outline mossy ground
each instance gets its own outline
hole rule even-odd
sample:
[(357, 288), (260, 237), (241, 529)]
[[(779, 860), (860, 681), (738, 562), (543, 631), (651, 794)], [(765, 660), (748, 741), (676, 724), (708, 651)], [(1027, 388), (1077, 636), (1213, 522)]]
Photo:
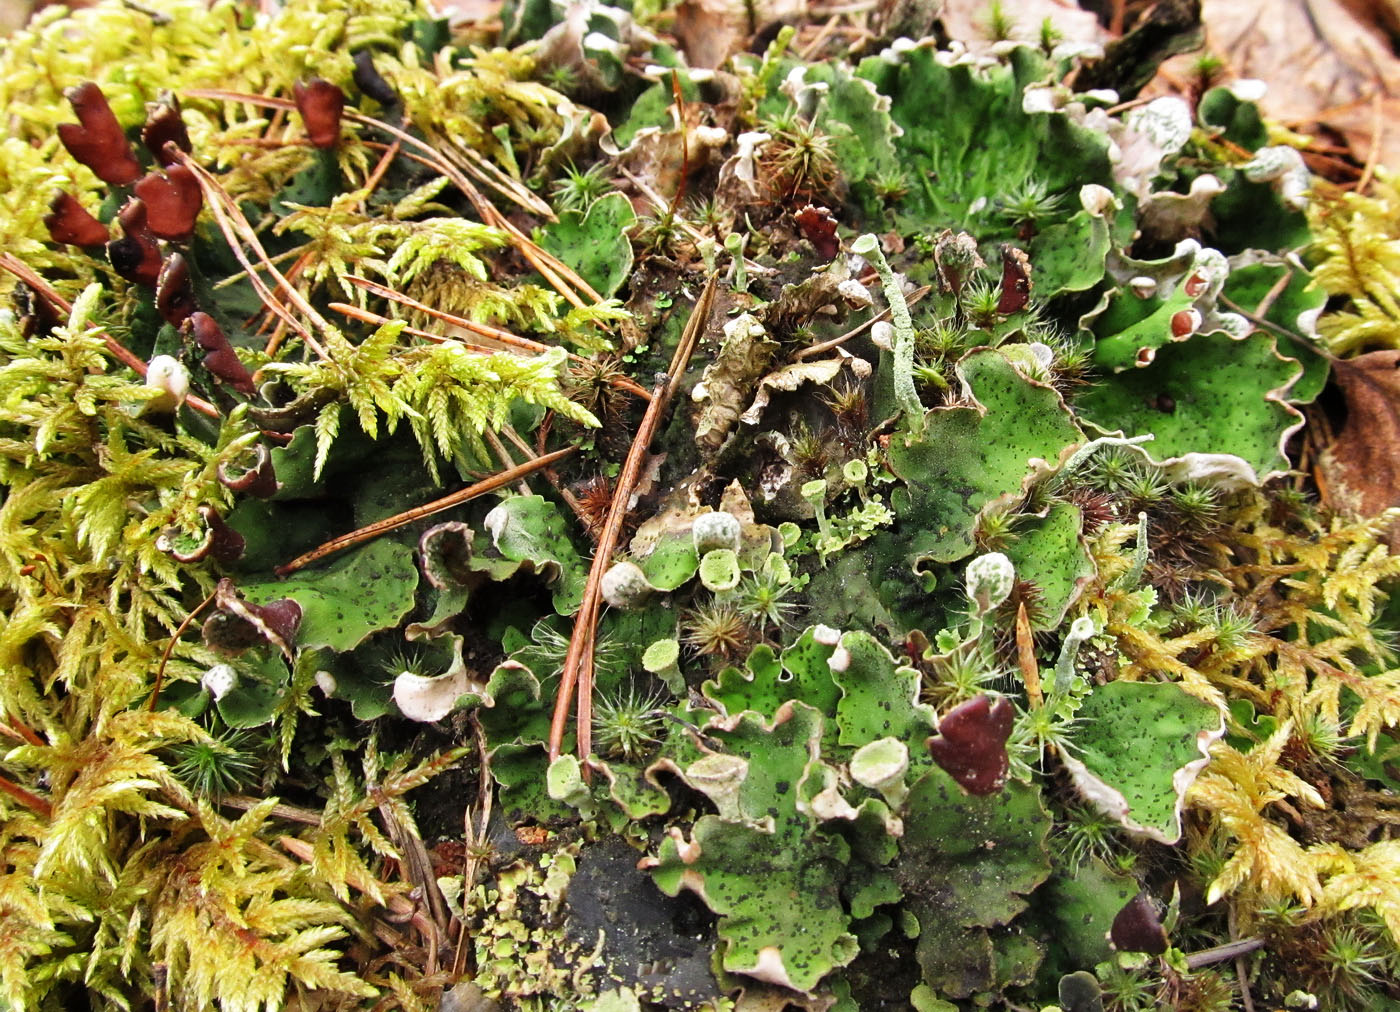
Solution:
[(1117, 65), (1060, 46), (1049, 27), (1019, 43), (844, 40), (799, 59), (789, 27), (710, 74), (687, 69), (667, 10), (508, 4), (496, 30), (451, 28), (415, 4), (295, 2), (272, 12), (167, 2), (47, 12), (0, 49), (0, 93), (9, 112), (0, 195), (0, 615), (0, 917), (0, 1007), (432, 1008), (475, 999), (518, 1008), (1069, 1008), (1225, 1010), (1243, 998), (1371, 1010), (1400, 1002), (1400, 789), (1393, 515), (1348, 516), (1299, 470), (1334, 356), (1391, 343), (1392, 192), (1342, 198), (1309, 177), (1293, 136), (1273, 131), (1228, 83), (1138, 105), (1064, 83)]

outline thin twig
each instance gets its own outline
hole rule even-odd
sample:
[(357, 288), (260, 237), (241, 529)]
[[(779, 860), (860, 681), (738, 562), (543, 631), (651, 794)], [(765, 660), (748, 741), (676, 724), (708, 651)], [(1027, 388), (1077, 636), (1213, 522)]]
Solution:
[[(337, 302), (330, 302), (327, 308), (357, 321), (381, 326), (398, 321), (355, 305)], [(405, 325), (402, 332), (439, 344), (454, 343), (473, 353), (489, 356), (499, 350), (485, 347)]]
[[(1248, 981), (1247, 965), (1245, 958), (1247, 952), (1236, 952), (1234, 957), (1233, 963), (1240, 989), (1243, 1012), (1256, 1012)], [(1227, 921), (1229, 934), (1232, 939), (1232, 944), (1237, 941), (1237, 922), (1236, 909), (1232, 906), (1229, 911)]]
[(22, 722), (13, 717), (7, 716), (0, 724), (0, 732), (17, 740), (23, 741), (34, 746), (42, 747), (46, 744), (34, 731)]
[[(502, 466), (509, 470), (517, 466), (516, 462), (511, 456), (505, 446), (495, 432), (487, 428), (482, 431), (483, 440), (488, 444), (499, 460)], [(532, 494), (528, 484), (523, 477), (517, 482), (517, 489), (521, 495), (528, 496)]]
[(258, 257), (264, 268), (278, 283), (288, 302), (320, 329), (329, 329), (329, 324), (310, 303), (271, 262), (254, 228), (243, 214), (237, 203), (212, 174), (190, 156), (177, 149), (176, 153), (182, 163), (194, 173), (199, 181), (207, 201), (216, 208), (221, 206), (235, 230)]
[[(542, 249), (490, 204), (462, 170), (450, 160), (450, 156), (401, 129), (383, 121), (351, 110), (346, 110), (345, 116), (352, 121), (377, 128), (423, 153), (437, 171), (446, 176), (467, 197), (484, 223), (507, 232), (522, 255), (570, 302), (581, 308), (584, 304), (572, 287), (595, 302), (602, 301), (601, 296), (569, 267)], [(185, 93), (188, 97), (243, 102), (268, 108), (285, 109), (295, 108), (293, 101), (216, 89), (189, 89)]]
[(1269, 310), (1291, 281), (1294, 272), (1292, 268), (1287, 268), (1265, 294), (1253, 311), (1256, 316), (1262, 318), (1267, 317)]
[(563, 297), (577, 308), (586, 308), (586, 303), (574, 290), (575, 286), (595, 303), (602, 301), (601, 296), (569, 267), (538, 245), (508, 219), (488, 205), (487, 223), (499, 228), (510, 235), (516, 247), (525, 258)]
[(1228, 309), (1242, 316), (1257, 326), (1268, 330), (1278, 335), (1286, 337), (1295, 343), (1306, 346), (1310, 350), (1330, 361), (1338, 361), (1337, 357), (1320, 345), (1304, 336), (1248, 311), (1221, 294), (1217, 300)]
[(1126, 10), (1126, 0), (1111, 0), (1110, 17), (1108, 28), (1109, 34), (1116, 38), (1123, 34)]
[(395, 289), (355, 274), (345, 274), (344, 279), (370, 293), (416, 310), (448, 324), (459, 327), (481, 337), (496, 341), (508, 347), (535, 353), (550, 351), (552, 346), (523, 337), (490, 325), (484, 324), (431, 307)]
[[(269, 257), (269, 262), (275, 264), (303, 255), (311, 243), (301, 245)], [(211, 287), (216, 291), (233, 285), (244, 279), (247, 275), (247, 270), (243, 270), (226, 276), (213, 283)], [(261, 268), (262, 264), (255, 264), (254, 269)]]
[(168, 661), (175, 645), (197, 615), (213, 601), (217, 594), (217, 590), (210, 592), (207, 597), (183, 619), (171, 636), (162, 653), (155, 677), (148, 710), (154, 712), (156, 708), (163, 682), (164, 675)]
[(382, 180), (392, 162), (396, 158), (402, 147), (402, 142), (396, 138), (393, 142), (386, 148), (375, 168), (367, 178), (363, 188), (364, 194), (360, 202), (361, 211), (367, 210), (369, 199), (375, 189)]
[(182, 164), (195, 175), (205, 199), (232, 251), (248, 272), (249, 280), (265, 306), (295, 332), (324, 361), (330, 357), (306, 327), (285, 308), (257, 274), (242, 247), (240, 236), (256, 254), (263, 267), (277, 282), (289, 300), (305, 315), (324, 330), (330, 325), (295, 291), (285, 276), (271, 263), (256, 234), (236, 204), (213, 176), (192, 158), (176, 149), (176, 154)]
[[(275, 819), (318, 827), (322, 825), (323, 821), (320, 813), (310, 809), (279, 803), (272, 808), (269, 816)], [(248, 811), (263, 803), (266, 799), (243, 795), (234, 795), (220, 798), (218, 804), (224, 807), (229, 807), (244, 811)]]
[[(432, 869), (432, 861), (425, 845), (411, 822), (406, 822), (387, 798), (376, 806), (391, 841), (398, 850), (398, 870), (411, 887), (409, 897), (417, 910), (426, 905), (426, 931), (416, 917), (412, 922), (418, 928), (427, 948), (426, 971), (430, 975), (439, 969), (438, 961), (441, 942), (450, 925), (450, 912)], [(378, 784), (368, 775), (365, 786), (367, 795), (372, 798), (380, 794)]]
[[(278, 317), (272, 333), (265, 346), (264, 353), (268, 360), (272, 360), (281, 346), (288, 332), (288, 328), (284, 320)], [(286, 273), (286, 278), (289, 284), (295, 282), (310, 262), (312, 255), (309, 249), (304, 249), (288, 269)], [(259, 329), (260, 334), (265, 327), (267, 320)]]
[(690, 170), (690, 156), (687, 124), (685, 118), (685, 105), (678, 72), (673, 69), (671, 73), (671, 84), (674, 106), (674, 114), (681, 137), (681, 147), (682, 159), (678, 185), (669, 205), (670, 214), (674, 216), (683, 199), (687, 186), (687, 177)]
[(820, 48), (832, 35), (839, 22), (847, 11), (828, 9), (826, 19), (814, 37), (798, 54), (799, 58), (805, 61), (811, 60)]
[(529, 212), (552, 221), (557, 221), (557, 216), (548, 204), (499, 167), (455, 138), (435, 131), (428, 134), (429, 139), (439, 143), (438, 151), (445, 157), (453, 160), (464, 171)]
[[(366, 879), (352, 868), (345, 877), (345, 881), (359, 892), (369, 895), (379, 894), (385, 897), (387, 908), (396, 919), (401, 918), (410, 922), (426, 937), (436, 928), (424, 915), (414, 903), (399, 893), (393, 891), (386, 883)], [(304, 863), (310, 864), (314, 859), (314, 849), (312, 844), (298, 838), (284, 835), (278, 838), (278, 842), (282, 847)]]
[(1246, 958), (1242, 955), (1235, 958), (1234, 965), (1240, 990), (1243, 1012), (1255, 1012), (1255, 1007), (1249, 985)]
[[(65, 299), (46, 281), (21, 261), (8, 252), (0, 252), (0, 266), (25, 283), (56, 308), (71, 314), (72, 304)], [(145, 379), (148, 364), (114, 339), (103, 328), (96, 328), (96, 332), (103, 340), (113, 357)], [(219, 419), (222, 415), (215, 405), (194, 395), (188, 395), (184, 403), (194, 411), (214, 419)]]
[(1212, 964), (1242, 957), (1263, 947), (1266, 940), (1261, 936), (1250, 936), (1252, 937), (1234, 941), (1207, 949), (1191, 953), (1186, 955), (1186, 966), (1192, 971)]
[(665, 380), (657, 384), (617, 480), (609, 512), (599, 536), (580, 608), (575, 614), (573, 630), (561, 673), (551, 722), (548, 751), (551, 761), (559, 756), (572, 697), (577, 696), (576, 729), (577, 752), (585, 760), (591, 751), (591, 714), (593, 671), (593, 651), (601, 599), (601, 581), (616, 548), (647, 450), (684, 375), (696, 343), (708, 320), (716, 291), (716, 275), (712, 274), (701, 292), (677, 346)]
[(52, 804), (45, 799), (33, 793), (4, 777), (0, 775), (0, 791), (8, 795), (43, 818), (48, 819), (52, 817)]
[[(836, 348), (870, 328), (873, 324), (886, 318), (891, 314), (888, 307), (863, 323), (837, 337), (801, 350), (793, 356), (795, 361), (800, 361)], [(926, 296), (931, 290), (931, 286), (923, 286), (909, 295), (906, 300), (908, 305), (913, 305)]]
[[(463, 867), (462, 907), (465, 911), (485, 859), (493, 795), (493, 778), (490, 771), (487, 741), (475, 711), (468, 716), (478, 756), (478, 780), (475, 810), (478, 814), (477, 823), (473, 826), (471, 805), (464, 809), (464, 842), (466, 846)], [(465, 924), (457, 923), (457, 946), (452, 966), (454, 978), (459, 979), (465, 974), (467, 960), (471, 947), (466, 944)]]
[[(500, 228), (508, 233), (521, 253), (567, 299), (577, 306), (584, 305), (568, 286), (572, 286), (596, 303), (602, 297), (570, 268), (557, 258), (543, 250), (493, 206), (452, 159), (461, 155), (457, 145), (441, 150), (389, 123), (352, 110), (347, 110), (345, 116), (352, 121), (379, 129), (421, 152), (428, 164), (451, 181), (470, 201), (484, 224)], [(191, 89), (185, 93), (191, 97), (241, 101), (257, 106), (279, 109), (294, 108), (292, 101), (214, 89)], [(553, 212), (546, 207), (541, 215), (553, 219)]]
[[(575, 495), (561, 483), (552, 468), (543, 468), (541, 473), (584, 526), (588, 527), (588, 521)], [(507, 424), (501, 430), (508, 440), (524, 454), (527, 460), (535, 459), (538, 455), (511, 425)]]
[(387, 532), (448, 509), (511, 483), (518, 478), (555, 462), (575, 452), (578, 448), (570, 446), (542, 456), (428, 503), (358, 529), (331, 540), (299, 556), (290, 562), (275, 569), (276, 575), (285, 576), (305, 566), (342, 550), (371, 540)]
[(1121, 102), (1104, 110), (1105, 114), (1111, 116), (1115, 116), (1131, 109), (1145, 105), (1154, 100), (1149, 94), (1148, 96), (1141, 96)]

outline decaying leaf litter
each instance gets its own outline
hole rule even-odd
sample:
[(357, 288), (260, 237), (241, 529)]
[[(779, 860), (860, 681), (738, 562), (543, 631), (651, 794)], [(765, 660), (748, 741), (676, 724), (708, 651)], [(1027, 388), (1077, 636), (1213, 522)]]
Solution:
[(4, 281), (12, 306), (0, 326), (0, 557), (3, 834), (1, 1000), (15, 1008), (153, 1000), (183, 1007), (906, 1008), (1388, 1007), (1398, 985), (1394, 759), (1399, 715), (1385, 458), (1352, 436), (1389, 433), (1393, 192), (1381, 159), (1278, 127), (1260, 115), (1260, 90), (1202, 55), (1142, 93), (1148, 68), (1199, 40), (1189, 4), (1026, 23), (1010, 10), (858, 9), (801, 25), (735, 23), (725, 9), (506, 4), (497, 25), (459, 31), (413, 4), (332, 7), (308, 1), (265, 14), (179, 4), (49, 12), (5, 44)]

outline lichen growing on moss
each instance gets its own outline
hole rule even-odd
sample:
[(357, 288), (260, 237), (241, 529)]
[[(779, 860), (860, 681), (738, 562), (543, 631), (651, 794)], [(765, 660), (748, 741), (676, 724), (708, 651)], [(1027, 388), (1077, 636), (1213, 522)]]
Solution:
[[(512, 3), (502, 14), (514, 50), (451, 34), (424, 6), (299, 0), (271, 12), (162, 2), (45, 13), (0, 52), (0, 91), (12, 124), (0, 165), (0, 294), (0, 635), (0, 913), (23, 926), (0, 947), (0, 1004), (48, 1009), (77, 993), (123, 1008), (167, 986), (173, 1007), (272, 1008), (305, 991), (339, 1007), (428, 1007), (458, 979), (509, 1008), (946, 1003), (1044, 1005), (1067, 993), (1161, 1002), (1222, 993), (1221, 978), (1182, 969), (1243, 932), (1270, 941), (1256, 985), (1271, 1002), (1296, 987), (1364, 1006), (1366, 990), (1335, 970), (1349, 945), (1376, 995), (1398, 982), (1369, 952), (1400, 936), (1393, 847), (1397, 699), (1388, 518), (1343, 523), (1282, 484), (1302, 407), (1325, 383), (1326, 360), (1249, 323), (1254, 310), (1290, 330), (1317, 300), (1284, 278), (1301, 229), (1296, 157), (1267, 146), (1254, 106), (1225, 89), (1130, 110), (1064, 85), (1078, 58), (1048, 45), (1002, 44), (985, 58), (903, 41), (858, 62), (798, 60), (787, 32), (761, 57), (735, 56), (719, 78), (693, 72), (642, 11)], [(1319, 284), (1368, 320), (1322, 318), (1341, 351), (1384, 339), (1384, 184), (1371, 197), (1314, 200)], [(1105, 935), (1130, 906), (1151, 956), (1114, 952)], [(394, 688), (431, 681), (442, 697), (420, 710)], [(635, 906), (613, 906), (597, 876), (615, 876)], [(1337, 274), (1350, 249), (1364, 250), (1365, 278)], [(1205, 904), (1178, 903), (1159, 885), (1170, 876)]]

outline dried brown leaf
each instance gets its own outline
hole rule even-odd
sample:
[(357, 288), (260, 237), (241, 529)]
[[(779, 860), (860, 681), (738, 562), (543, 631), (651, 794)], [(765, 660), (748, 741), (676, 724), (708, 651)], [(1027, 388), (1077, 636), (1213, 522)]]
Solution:
[[(1267, 115), (1295, 128), (1309, 130), (1323, 124), (1344, 135), (1357, 159), (1366, 160), (1377, 143), (1380, 162), (1400, 166), (1400, 131), (1392, 125), (1400, 120), (1400, 63), (1387, 39), (1387, 27), (1396, 16), (1394, 6), (1381, 0), (1273, 0), (1269, 3), (1241, 3), (1236, 0), (1203, 0), (1202, 11), (1209, 50), (1224, 59), (1230, 71), (1238, 78), (1259, 78), (1269, 84), (1261, 105)], [(1193, 56), (1186, 55), (1167, 64), (1168, 77), (1186, 78)]]
[(1332, 442), (1320, 455), (1319, 467), (1334, 507), (1344, 512), (1370, 517), (1390, 506), (1400, 505), (1400, 350), (1370, 352), (1352, 359), (1333, 361), (1333, 376), (1345, 399), (1347, 418)]

